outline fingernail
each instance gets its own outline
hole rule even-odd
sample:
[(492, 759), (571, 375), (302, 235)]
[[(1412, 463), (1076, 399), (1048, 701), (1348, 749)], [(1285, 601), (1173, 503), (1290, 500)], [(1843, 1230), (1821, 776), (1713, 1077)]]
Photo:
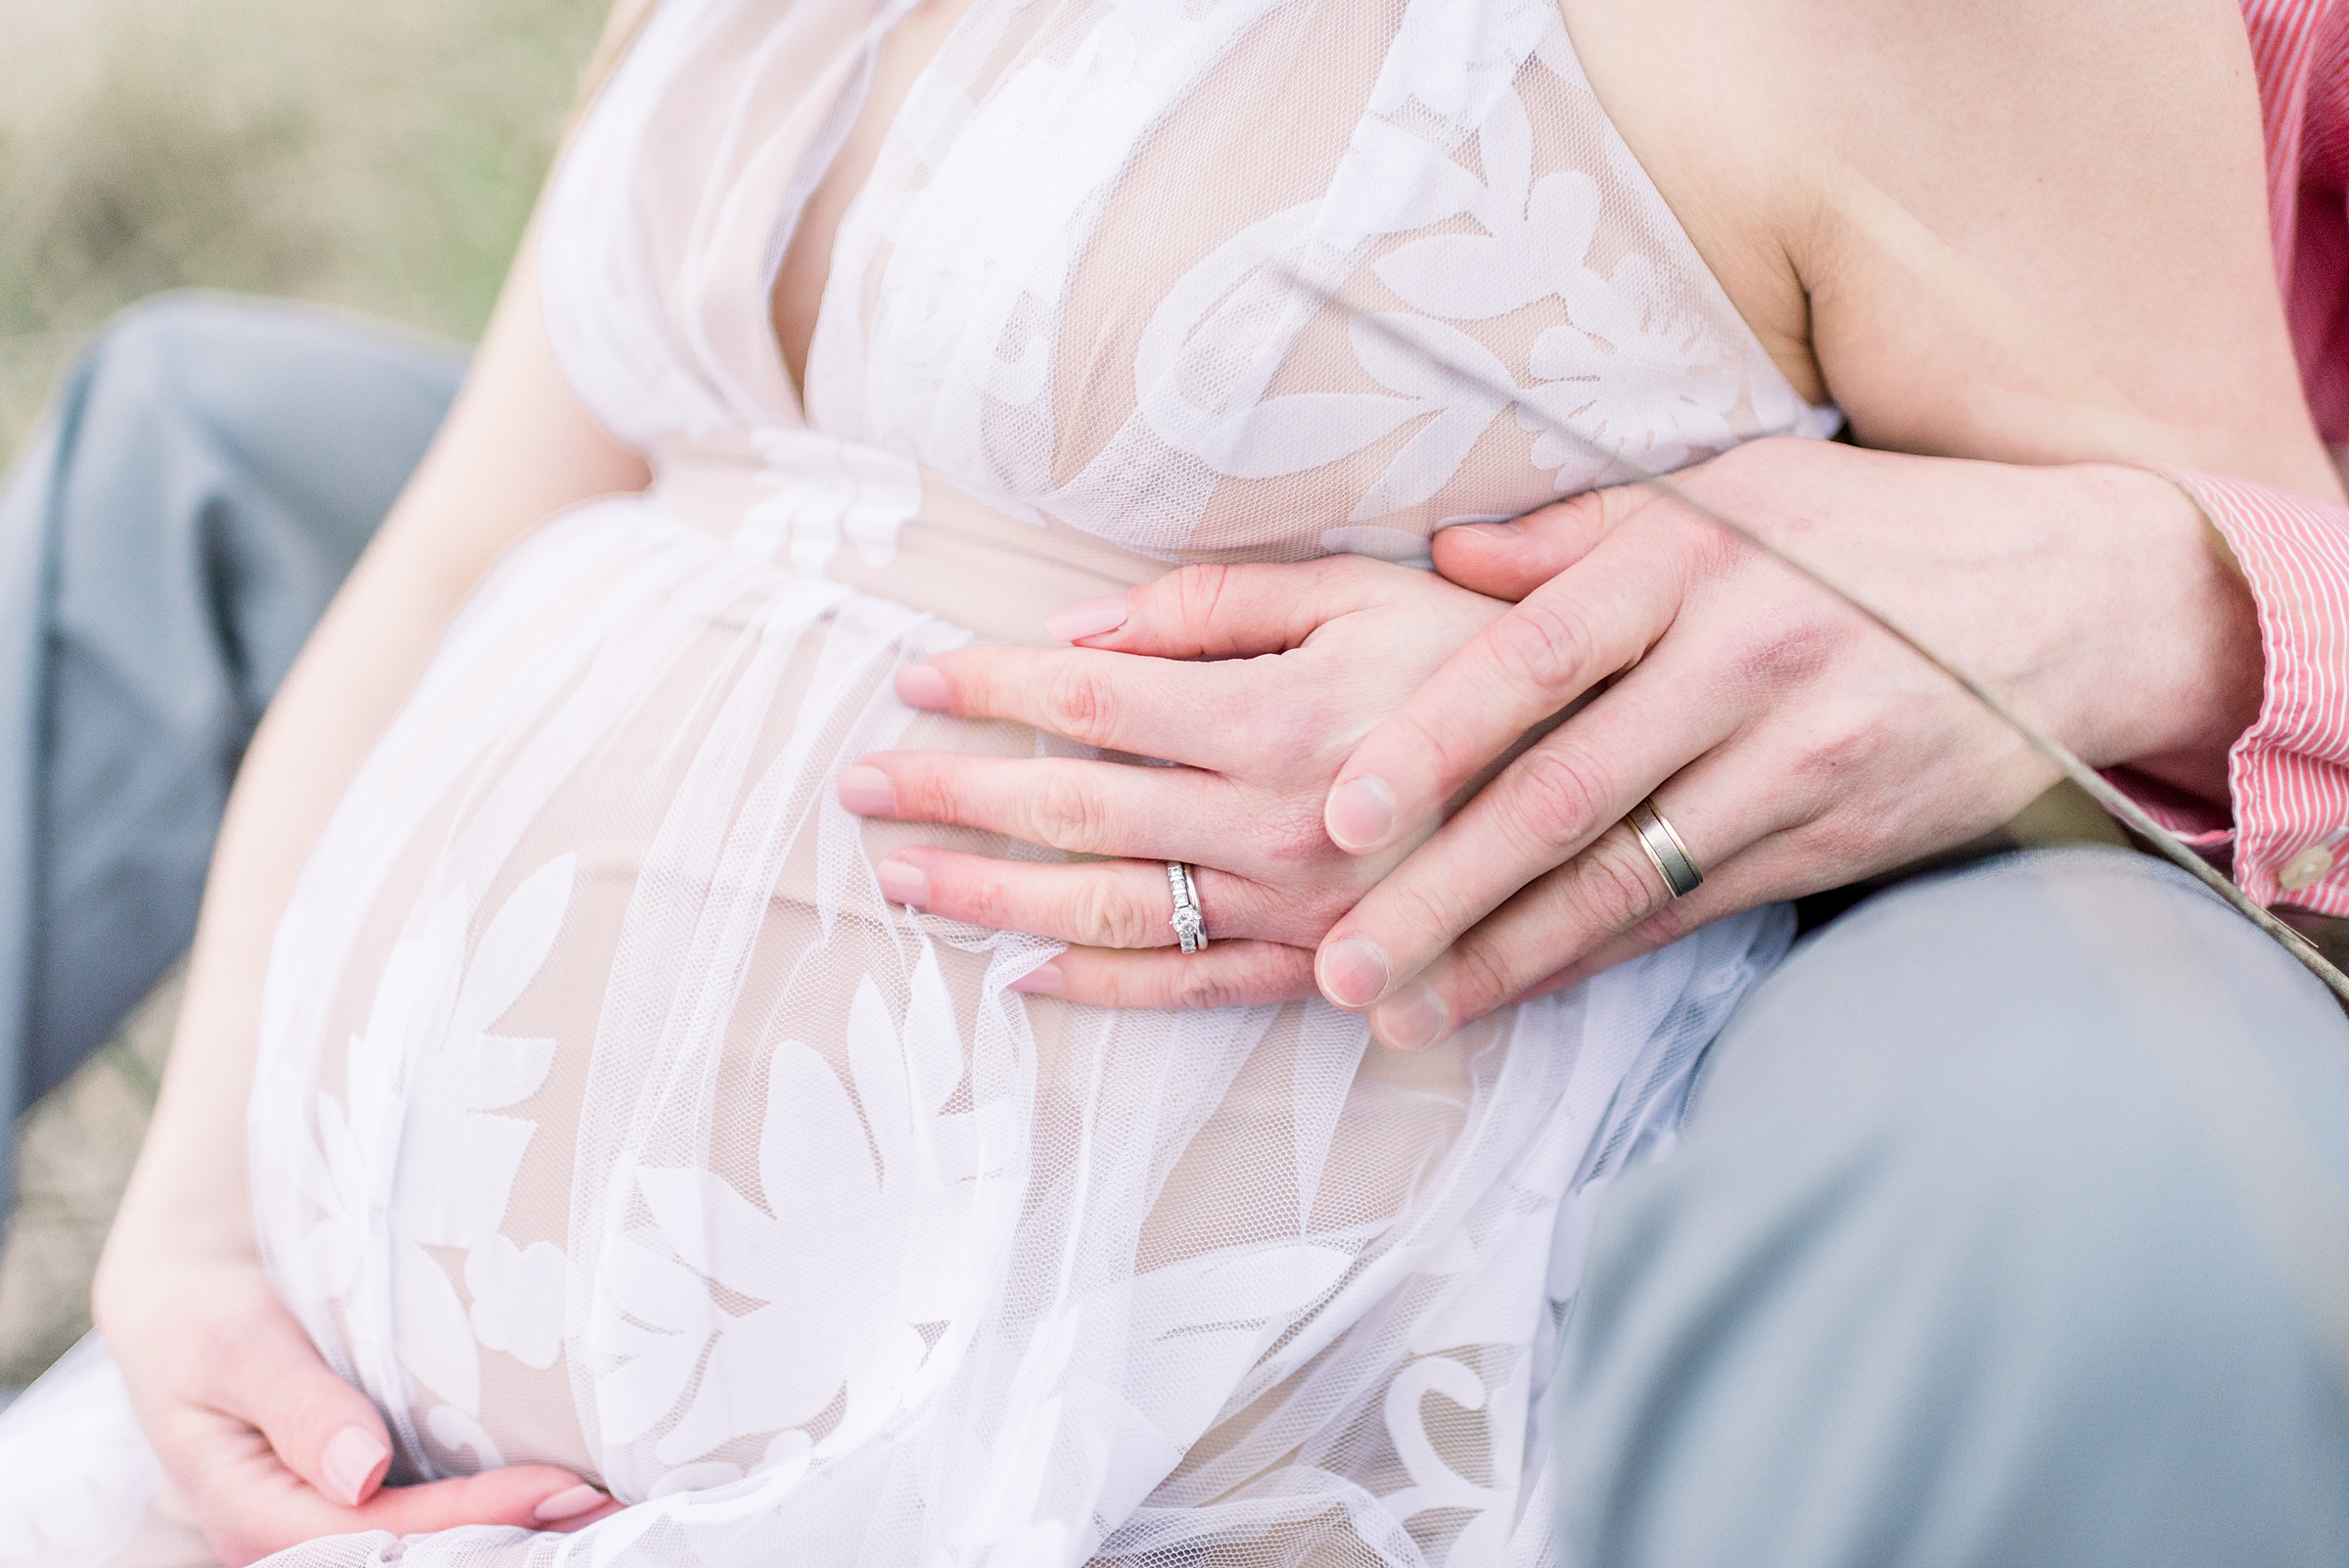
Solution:
[(892, 856), (879, 862), (876, 868), (878, 882), (885, 899), (892, 904), (909, 904), (919, 908), (927, 907), (930, 895), (928, 879), (920, 868)]
[(544, 1499), (533, 1510), (533, 1519), (541, 1523), (554, 1523), (576, 1517), (601, 1505), (606, 1499), (606, 1494), (590, 1484), (580, 1483)]
[(1395, 823), (1396, 806), (1392, 790), (1376, 775), (1363, 775), (1340, 785), (1331, 793), (1325, 807), (1325, 828), (1334, 843), (1342, 849), (1353, 851), (1377, 848), (1391, 835)]
[(897, 807), (893, 781), (881, 769), (859, 764), (844, 770), (838, 784), (838, 798), (843, 807), (855, 814), (871, 816), (895, 816)]
[(1505, 539), (1521, 535), (1523, 530), (1520, 525), (1512, 521), (1503, 521), (1464, 525), (1472, 530), (1490, 537)]
[(1121, 593), (1087, 600), (1065, 608), (1046, 618), (1043, 624), (1047, 634), (1058, 640), (1071, 642), (1115, 630), (1125, 623), (1128, 615), (1128, 596)]
[(1046, 962), (1009, 985), (1009, 989), (1017, 992), (1045, 995), (1059, 995), (1065, 993), (1065, 977), (1054, 962)]
[(380, 1468), (387, 1467), (391, 1453), (382, 1441), (364, 1427), (352, 1424), (338, 1431), (325, 1445), (318, 1463), (326, 1492), (346, 1506), (357, 1506), (368, 1484), (375, 1479)]
[(1412, 985), (1403, 990), (1371, 1013), (1372, 1031), (1392, 1047), (1403, 1051), (1420, 1051), (1432, 1046), (1450, 1033), (1451, 1023), (1448, 1008), (1434, 992), (1422, 986)]
[(908, 706), (922, 710), (939, 711), (948, 709), (950, 701), (947, 684), (942, 672), (933, 666), (926, 664), (915, 664), (900, 668), (895, 674), (895, 688), (898, 698)]
[(1319, 985), (1325, 995), (1339, 1006), (1359, 1008), (1370, 1005), (1386, 988), (1390, 971), (1385, 955), (1375, 945), (1361, 939), (1348, 938), (1335, 943), (1323, 951), (1319, 963)]

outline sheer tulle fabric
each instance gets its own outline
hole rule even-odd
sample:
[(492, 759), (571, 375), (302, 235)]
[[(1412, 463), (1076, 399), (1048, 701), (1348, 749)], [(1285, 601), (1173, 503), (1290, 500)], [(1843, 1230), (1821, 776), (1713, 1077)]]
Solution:
[[(1541, 1393), (1597, 1193), (1670, 1135), (1694, 1055), (1789, 938), (1783, 910), (1742, 916), (1407, 1059), (1370, 1048), (1359, 1020), (1317, 1003), (1184, 1014), (1082, 1009), (1006, 989), (1055, 948), (888, 907), (870, 866), (892, 843), (957, 836), (859, 823), (834, 802), (839, 767), (889, 746), (1036, 754), (1045, 737), (913, 714), (892, 696), (893, 669), (974, 636), (1031, 636), (1043, 610), (1176, 561), (1299, 559), (1340, 550), (1414, 562), (1446, 521), (1512, 515), (1637, 465), (1666, 469), (1759, 434), (1828, 429), (1772, 368), (1589, 96), (1550, 0), (979, 0), (915, 88), (837, 245), (802, 412), (768, 326), (768, 286), (797, 212), (852, 118), (895, 6), (864, 0), (668, 0), (579, 130), (544, 215), (549, 328), (580, 397), (657, 462), (655, 490), (550, 520), (483, 583), (318, 843), (277, 938), (250, 1124), (257, 1220), (274, 1277), (326, 1358), (385, 1409), (409, 1480), (526, 1459), (570, 1464), (634, 1506), (576, 1537), (484, 1530), (312, 1543), (280, 1563), (537, 1564), (1482, 1564), (1545, 1561), (1550, 1508)], [(153, 1496), (156, 1472), (96, 1346), (30, 1399), (93, 1435), (5, 1472)], [(124, 1561), (113, 1522), (43, 1560)], [(12, 1414), (0, 1447), (37, 1448)]]

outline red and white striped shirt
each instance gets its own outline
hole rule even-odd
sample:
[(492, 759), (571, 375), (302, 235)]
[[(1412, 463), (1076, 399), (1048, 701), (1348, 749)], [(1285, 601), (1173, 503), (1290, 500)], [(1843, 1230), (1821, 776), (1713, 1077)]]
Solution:
[[(2173, 474), (2191, 491), (2240, 562), (2258, 608), (2266, 664), (2263, 709), (2230, 755), (2233, 826), (2165, 802), (2143, 802), (2167, 825), (2205, 847), (2232, 843), (2234, 879), (2253, 899), (2349, 917), (2349, 511), (2256, 484), (2200, 474)], [(2320, 432), (2329, 444), (2349, 443), (2349, 0), (2245, 0), (2244, 9), (2262, 100), (2275, 254), (2303, 384)]]

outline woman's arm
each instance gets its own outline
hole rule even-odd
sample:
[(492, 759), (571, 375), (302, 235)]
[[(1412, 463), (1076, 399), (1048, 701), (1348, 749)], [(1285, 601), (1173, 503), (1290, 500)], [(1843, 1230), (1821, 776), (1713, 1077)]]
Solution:
[[(245, 1112), (253, 1082), (262, 978), (274, 928), (311, 845), (363, 759), (403, 702), (453, 612), (499, 554), (549, 514), (599, 494), (643, 488), (650, 475), (639, 457), (616, 444), (568, 392), (542, 325), (533, 242), (526, 240), (468, 380), (426, 459), (295, 665), (254, 738), (227, 808), (194, 947), (187, 992), (157, 1113), (104, 1256), (94, 1293), (94, 1310), (166, 1466), (197, 1505), (214, 1545), (232, 1559), (312, 1535), (369, 1527), (342, 1510), (379, 1483), (390, 1449), (367, 1399), (331, 1378), (261, 1277), (247, 1173)], [(525, 1523), (539, 1500), (577, 1482), (566, 1473), (533, 1466), (501, 1492), (477, 1482), (440, 1499), (455, 1508), (496, 1505)], [(425, 1498), (395, 1499), (408, 1529), (485, 1519), (477, 1510), (443, 1518)]]
[[(2113, 462), (2219, 467), (2336, 502), (2341, 493), (2300, 399), (2269, 252), (2257, 99), (2239, 15), (2228, 4), (2036, 6), (2020, 0), (1929, 11), (1828, 0), (1753, 8), (1703, 0), (1639, 11), (1648, 58), (1633, 59), (1621, 5), (1578, 0), (1568, 8), (1599, 89), (1744, 308), (1810, 354), (1865, 441), (2030, 464)], [(1386, 1038), (1424, 1041), (1543, 978), (1656, 944), (1728, 910), (1886, 870), (1993, 826), (2052, 775), (1922, 665), (1683, 506), (1594, 501), (1547, 522), (1532, 553), (1556, 572), (1349, 760), (1329, 800), (1332, 835), (1369, 852), (1427, 821), (1450, 792), (1527, 725), (1619, 673), (1602, 695), (1488, 789), (1330, 933), (1319, 973), (1333, 998), (1376, 1008)], [(2194, 508), (2128, 470), (1936, 471), (1905, 496), (1881, 457), (1797, 457), (1797, 493), (1864, 502), (1786, 518), (1778, 540), (1983, 676), (2082, 757), (2224, 800), (2228, 750), (2257, 714), (2260, 688), (2250, 595)], [(1706, 886), (1675, 901), (1619, 818), (1651, 791), (1709, 873)], [(1721, 126), (1671, 124), (1654, 56), (1685, 51), (1700, 101), (1723, 104)], [(1768, 485), (1738, 491), (1770, 457), (1741, 451), (1707, 467), (1733, 514), (1764, 512)], [(1675, 558), (1674, 586), (1643, 614), (1621, 605), (1616, 580), (1658, 555)], [(1740, 231), (1716, 213), (1750, 179), (1761, 223)], [(1453, 564), (1514, 543), (1461, 538)]]

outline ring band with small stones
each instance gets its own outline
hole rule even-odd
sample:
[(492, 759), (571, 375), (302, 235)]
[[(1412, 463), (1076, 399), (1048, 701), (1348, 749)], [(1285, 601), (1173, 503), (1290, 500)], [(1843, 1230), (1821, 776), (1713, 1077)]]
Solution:
[(1208, 945), (1203, 909), (1200, 903), (1195, 880), (1190, 867), (1183, 861), (1168, 861), (1167, 874), (1174, 904), (1171, 924), (1180, 944), (1181, 951), (1188, 954), (1203, 950)]

